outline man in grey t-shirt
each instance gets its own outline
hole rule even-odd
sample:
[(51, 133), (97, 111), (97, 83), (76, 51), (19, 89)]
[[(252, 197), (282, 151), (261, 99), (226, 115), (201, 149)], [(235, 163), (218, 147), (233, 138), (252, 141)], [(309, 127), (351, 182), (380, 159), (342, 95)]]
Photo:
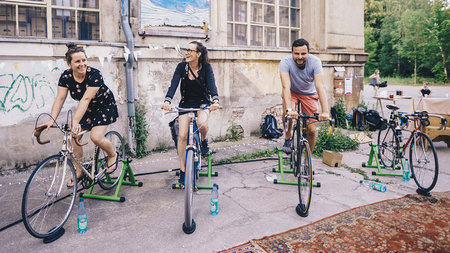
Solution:
[[(327, 98), (324, 87), (323, 80), (323, 76), (322, 63), (318, 57), (309, 54), (309, 43), (303, 39), (296, 39), (292, 45), (292, 55), (283, 58), (280, 63), (280, 75), (282, 86), (283, 109), (285, 113), (293, 118), (297, 118), (296, 105), (300, 100), (302, 112), (311, 115), (318, 112), (318, 101), (320, 101), (322, 111), (319, 115), (319, 120), (328, 120), (330, 117)], [(312, 152), (313, 152), (316, 140), (316, 124), (308, 120), (307, 133), (307, 138)], [(285, 137), (286, 139), (282, 149), (286, 153), (291, 153), (292, 131), (292, 120), (288, 126), (288, 130)]]

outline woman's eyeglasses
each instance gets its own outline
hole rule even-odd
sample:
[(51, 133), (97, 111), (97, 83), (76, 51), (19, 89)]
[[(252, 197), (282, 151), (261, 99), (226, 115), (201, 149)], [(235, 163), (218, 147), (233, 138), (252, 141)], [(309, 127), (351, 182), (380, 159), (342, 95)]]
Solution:
[(186, 49), (184, 49), (184, 52), (187, 53), (191, 54), (193, 52), (198, 52), (198, 50)]

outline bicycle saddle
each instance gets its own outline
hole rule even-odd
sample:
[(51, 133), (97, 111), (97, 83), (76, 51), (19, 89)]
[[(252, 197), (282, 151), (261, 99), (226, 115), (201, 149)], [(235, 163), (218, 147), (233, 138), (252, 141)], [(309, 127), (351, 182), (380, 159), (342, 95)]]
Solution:
[(398, 106), (391, 104), (385, 106), (390, 110), (395, 111), (401, 108), (398, 107)]

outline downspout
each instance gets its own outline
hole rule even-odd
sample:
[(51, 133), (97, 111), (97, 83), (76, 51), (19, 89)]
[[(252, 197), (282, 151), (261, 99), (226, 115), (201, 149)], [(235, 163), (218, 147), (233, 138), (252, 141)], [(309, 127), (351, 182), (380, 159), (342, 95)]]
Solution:
[(129, 124), (128, 135), (128, 144), (130, 149), (133, 154), (135, 154), (134, 141), (134, 133), (135, 111), (135, 101), (133, 79), (133, 75), (134, 43), (133, 36), (130, 25), (129, 20), (129, 0), (121, 0), (121, 21), (127, 44), (127, 47), (130, 51), (130, 53), (127, 60), (124, 64), (126, 68), (126, 82), (127, 98), (128, 120)]

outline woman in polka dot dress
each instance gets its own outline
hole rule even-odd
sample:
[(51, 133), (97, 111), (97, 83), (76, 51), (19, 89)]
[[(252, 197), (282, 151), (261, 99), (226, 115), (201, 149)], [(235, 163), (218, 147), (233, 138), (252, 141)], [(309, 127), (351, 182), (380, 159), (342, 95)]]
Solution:
[[(59, 79), (57, 93), (51, 112), (52, 118), (57, 119), (68, 93), (70, 93), (71, 97), (79, 102), (72, 121), (72, 132), (78, 133), (84, 130), (90, 130), (90, 137), (94, 144), (104, 150), (108, 156), (108, 172), (115, 170), (118, 156), (114, 151), (112, 144), (104, 137), (108, 126), (117, 120), (118, 114), (116, 103), (112, 92), (105, 84), (100, 71), (87, 65), (87, 58), (84, 49), (73, 44), (67, 44), (68, 49), (65, 55), (67, 63), (70, 68), (64, 71)], [(81, 159), (83, 154), (82, 147), (73, 142), (75, 158)], [(82, 176), (82, 171), (75, 162), (76, 172), (78, 178)], [(51, 119), (42, 125), (48, 128), (55, 123)], [(73, 186), (73, 181), (69, 181), (68, 186)]]

